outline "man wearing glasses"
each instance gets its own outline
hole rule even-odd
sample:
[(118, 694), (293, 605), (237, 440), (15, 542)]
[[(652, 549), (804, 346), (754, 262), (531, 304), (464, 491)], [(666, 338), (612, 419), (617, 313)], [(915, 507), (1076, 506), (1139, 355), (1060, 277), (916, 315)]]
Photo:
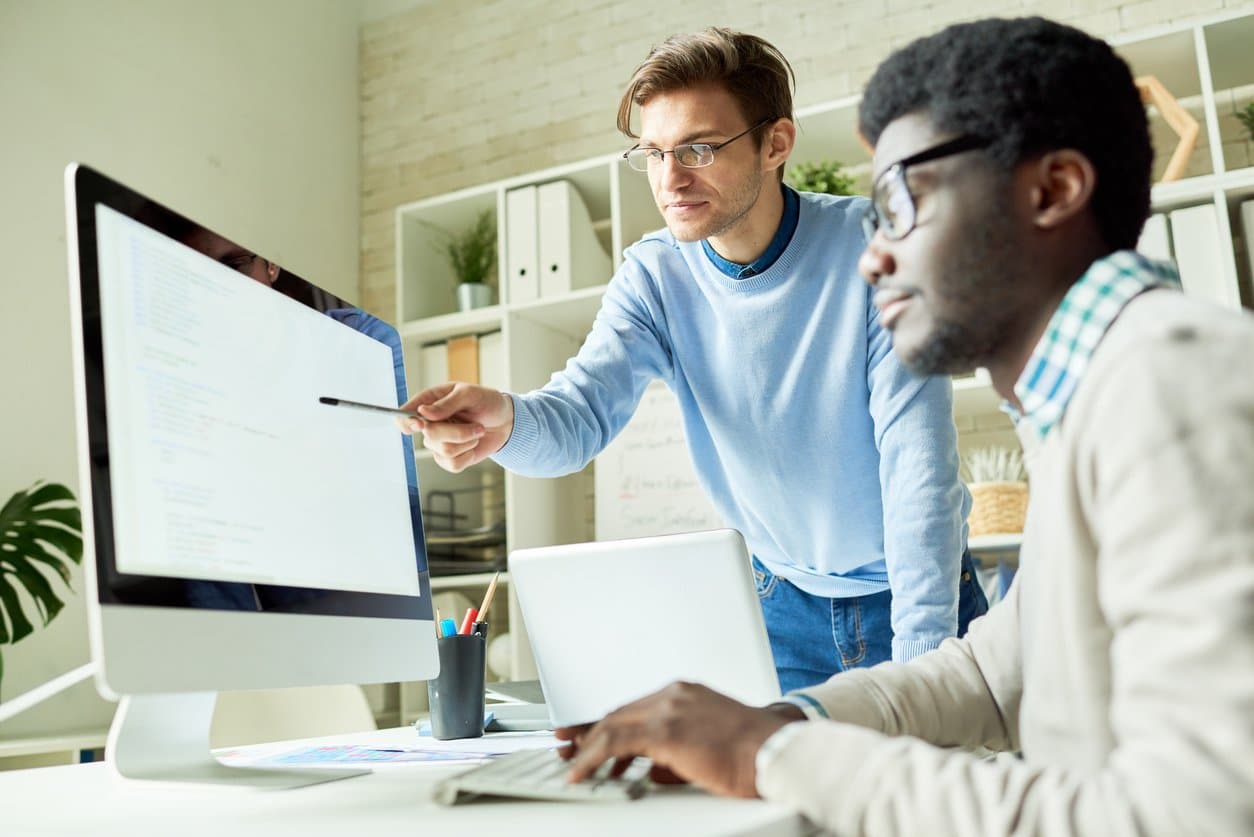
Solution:
[[(964, 547), (968, 495), (959, 480), (949, 381), (913, 377), (895, 357), (855, 263), (866, 241), (860, 226), (866, 200), (797, 193), (782, 184), (782, 171), (794, 143), (790, 65), (773, 46), (754, 36), (714, 29), (671, 38), (656, 48), (636, 71), (619, 105), (618, 128), (640, 141), (623, 156), (647, 178), (667, 226), (629, 247), (584, 346), (544, 389), (515, 395), (464, 384), (444, 384), (418, 394), (405, 405), (424, 417), (408, 429), (421, 430), (439, 465), (456, 472), (487, 458), (527, 476), (554, 476), (580, 469), (623, 429), (651, 379), (662, 378), (678, 398), (698, 477), (722, 518), (747, 537), (781, 686), (786, 691), (819, 683), (838, 671), (892, 659), (904, 662), (959, 633), (987, 607)], [(631, 130), (632, 107), (639, 106), (640, 135)]]
[[(907, 46), (876, 70), (859, 108), (860, 131), (875, 144), (874, 233), (859, 263), (899, 355), (920, 374), (948, 374), (982, 365), (1012, 409), (1030, 464), (1033, 488), (1018, 575), (1008, 594), (968, 634), (906, 664), (848, 672), (766, 709), (748, 708), (699, 686), (679, 684), (612, 713), (595, 727), (557, 731), (577, 743), (572, 778), (579, 779), (608, 759), (645, 754), (660, 768), (722, 794), (761, 797), (794, 807), (831, 833), (914, 835), (1221, 835), (1254, 833), (1254, 383), (1254, 318), (1181, 294), (1173, 265), (1148, 261), (1133, 250), (1149, 210), (1152, 149), (1144, 108), (1128, 67), (1107, 44), (1070, 27), (1032, 17), (961, 24)], [(992, 761), (962, 750), (982, 745), (1007, 754)]]

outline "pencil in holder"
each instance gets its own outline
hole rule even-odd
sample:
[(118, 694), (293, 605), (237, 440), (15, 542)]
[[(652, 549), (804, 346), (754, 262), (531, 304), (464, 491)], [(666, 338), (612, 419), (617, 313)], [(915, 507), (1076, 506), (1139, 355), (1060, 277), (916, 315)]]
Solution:
[(428, 691), (432, 732), (434, 738), (444, 740), (482, 737), (484, 728), (486, 635), (482, 633), (443, 636), (437, 640), (440, 665), (438, 677), (428, 681)]

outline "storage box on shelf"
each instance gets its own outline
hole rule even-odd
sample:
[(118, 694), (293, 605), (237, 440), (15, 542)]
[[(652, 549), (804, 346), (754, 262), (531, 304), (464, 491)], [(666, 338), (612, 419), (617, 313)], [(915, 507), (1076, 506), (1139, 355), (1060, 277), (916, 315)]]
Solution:
[[(611, 271), (620, 264), (622, 250), (648, 231), (662, 226), (645, 176), (630, 169), (614, 153), (408, 204), (397, 209), (397, 303), (412, 392), (436, 382), (415, 371), (422, 347), (458, 335), (501, 331), (504, 388), (522, 392), (541, 385), (575, 353), (591, 326)], [(1185, 283), (1230, 305), (1254, 300), (1248, 244), (1254, 233), (1254, 209), (1242, 205), (1254, 198), (1254, 146), (1234, 112), (1254, 98), (1254, 14), (1205, 19), (1116, 40), (1116, 48), (1129, 62), (1135, 76), (1155, 76), (1200, 125), (1199, 136), (1181, 180), (1153, 187), (1153, 212), (1168, 214), (1200, 205), (1214, 210), (1213, 231), (1205, 242), (1214, 258), (1205, 281)], [(539, 187), (565, 180), (586, 210), (586, 223), (606, 254), (609, 269), (599, 276), (578, 275), (573, 264), (569, 293), (546, 293), (537, 274), (534, 293), (511, 270), (545, 271), (541, 238), (546, 217), (530, 216), (534, 229), (519, 229), (529, 201), (509, 201), (530, 187)], [(594, 532), (586, 513), (587, 473), (540, 481), (504, 474), (507, 549), (592, 539)], [(493, 207), (497, 209), (499, 304), (463, 313), (455, 312), (453, 277), (432, 247), (424, 220), (448, 228), (470, 223), (478, 212)], [(835, 160), (844, 164), (865, 193), (871, 176), (870, 155), (856, 135), (858, 96), (798, 108), (798, 139), (793, 162)], [(983, 374), (955, 380), (955, 413), (961, 444), (1015, 443), (1009, 419), (998, 410), (1000, 399)], [(1155, 177), (1160, 177), (1179, 139), (1155, 108), (1148, 110), (1156, 152)], [(533, 671), (511, 596), (511, 634), (519, 638), (517, 672)], [(421, 478), (435, 482), (434, 465), (426, 456)], [(1015, 545), (1000, 542), (987, 547), (999, 553)], [(1182, 248), (1200, 243), (1181, 239)]]

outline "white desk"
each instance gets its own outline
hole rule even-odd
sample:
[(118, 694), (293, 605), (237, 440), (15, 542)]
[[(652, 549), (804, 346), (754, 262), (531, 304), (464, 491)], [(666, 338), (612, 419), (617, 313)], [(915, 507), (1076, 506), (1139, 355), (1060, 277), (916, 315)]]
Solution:
[[(805, 835), (813, 832), (805, 819), (786, 809), (759, 801), (719, 799), (688, 788), (660, 788), (639, 801), (618, 803), (479, 802), (446, 808), (430, 802), (431, 787), (440, 778), (464, 767), (411, 764), (381, 764), (369, 775), (289, 790), (260, 790), (127, 781), (113, 775), (106, 764), (91, 764), (0, 772), (0, 831), (7, 837), (32, 837), (36, 835), (134, 835), (239, 837), (288, 835), (340, 837), (414, 835), (437, 837), (507, 837), (575, 835), (686, 835)], [(371, 744), (396, 731), (318, 738), (317, 742)]]

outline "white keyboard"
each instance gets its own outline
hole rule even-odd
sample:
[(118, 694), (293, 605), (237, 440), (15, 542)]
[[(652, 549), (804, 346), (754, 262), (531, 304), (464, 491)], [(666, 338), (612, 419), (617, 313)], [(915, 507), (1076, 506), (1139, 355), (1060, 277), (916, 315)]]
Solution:
[(567, 781), (569, 762), (561, 758), (555, 750), (535, 749), (520, 751), (498, 757), (489, 762), (443, 780), (436, 786), (435, 799), (440, 804), (451, 805), (472, 800), (480, 796), (510, 797), (557, 801), (621, 801), (638, 799), (651, 787), (648, 777), (650, 764), (646, 759), (636, 759), (620, 777), (609, 777), (612, 761), (602, 766), (595, 775), (578, 784), (572, 784)]

